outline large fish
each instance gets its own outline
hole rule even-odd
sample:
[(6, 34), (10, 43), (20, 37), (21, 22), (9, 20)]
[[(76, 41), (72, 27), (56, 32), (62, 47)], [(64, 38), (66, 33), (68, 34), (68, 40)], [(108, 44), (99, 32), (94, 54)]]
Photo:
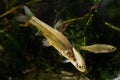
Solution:
[(93, 53), (109, 53), (114, 52), (117, 48), (114, 46), (106, 44), (92, 44), (94, 45), (82, 46), (80, 48), (81, 50), (85, 50)]
[[(26, 14), (27, 22), (33, 25), (39, 30), (40, 30), (43, 35), (48, 41), (50, 45), (51, 45), (56, 49), (66, 58), (76, 67), (79, 71), (84, 72), (86, 71), (86, 66), (81, 64), (79, 64), (78, 59), (76, 59), (77, 56), (75, 55), (79, 55), (80, 57), (79, 58), (83, 57), (78, 54), (80, 53), (75, 54), (77, 53), (76, 52), (72, 47), (70, 43), (66, 37), (60, 32), (58, 30), (54, 29), (50, 26), (40, 20), (33, 15), (31, 11), (30, 11), (28, 7), (24, 6), (24, 9)], [(86, 63), (84, 62), (80, 61), (83, 63)]]

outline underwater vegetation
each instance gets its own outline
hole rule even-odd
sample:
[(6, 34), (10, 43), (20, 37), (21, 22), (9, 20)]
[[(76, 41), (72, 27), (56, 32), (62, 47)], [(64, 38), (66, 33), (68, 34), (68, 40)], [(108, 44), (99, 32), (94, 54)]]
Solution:
[[(83, 80), (81, 76), (86, 80), (111, 80), (119, 75), (120, 69), (120, 30), (120, 22), (119, 24), (120, 18), (120, 4), (119, 0), (75, 0), (77, 1), (69, 0), (50, 0), (52, 1), (46, 0), (26, 0), (22, 1), (18, 0), (1, 0), (0, 3), (0, 80), (23, 80), (28, 80), (34, 76), (34, 80), (39, 80), (41, 79), (46, 80), (50, 80), (54, 79), (50, 75), (57, 77), (57, 80), (63, 80), (67, 79), (65, 75), (67, 74), (70, 76), (75, 74), (74, 78), (70, 77), (69, 79), (75, 80), (80, 79), (78, 80)], [(25, 10), (24, 12), (25, 7), (23, 6), (28, 6), (29, 8), (35, 16), (35, 17), (31, 19), (31, 15), (26, 15)], [(38, 30), (38, 25), (41, 26), (41, 23), (39, 23), (39, 19), (40, 20), (51, 28), (47, 30), (43, 28)], [(84, 67), (79, 67), (74, 64), (82, 65), (82, 61), (87, 70), (85, 73), (78, 69)], [(51, 46), (45, 46), (43, 40), (47, 39)], [(17, 20), (18, 16), (22, 16), (21, 21)], [(44, 76), (50, 76), (48, 78), (42, 77), (45, 72)], [(67, 49), (71, 50), (69, 54)], [(66, 61), (67, 58), (70, 61)], [(26, 17), (28, 19), (23, 19)], [(62, 72), (69, 71), (65, 73)], [(82, 56), (82, 59), (79, 57)], [(26, 75), (28, 78), (26, 79)], [(57, 27), (56, 25), (57, 22)]]

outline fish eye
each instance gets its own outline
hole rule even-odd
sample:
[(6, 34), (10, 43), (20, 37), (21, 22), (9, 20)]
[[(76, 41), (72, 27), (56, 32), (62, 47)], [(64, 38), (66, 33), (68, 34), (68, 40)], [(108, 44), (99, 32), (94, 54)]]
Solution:
[(80, 68), (82, 68), (82, 66), (77, 66)]
[(107, 50), (112, 52), (116, 50), (116, 47), (109, 46), (107, 49)]
[(113, 50), (117, 48), (113, 47), (110, 49), (114, 49)]
[(114, 47), (111, 47), (112, 50), (114, 50)]
[(112, 50), (113, 50), (117, 49), (114, 47), (109, 48)]

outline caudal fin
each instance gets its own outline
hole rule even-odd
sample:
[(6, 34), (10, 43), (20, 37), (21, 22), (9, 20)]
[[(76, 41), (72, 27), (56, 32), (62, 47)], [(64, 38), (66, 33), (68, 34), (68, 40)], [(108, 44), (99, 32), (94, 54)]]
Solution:
[(24, 22), (26, 23), (30, 18), (34, 16), (33, 14), (27, 6), (24, 6), (25, 15), (17, 16), (16, 19), (17, 21)]
[(34, 16), (34, 15), (27, 6), (24, 6), (25, 13), (28, 18), (30, 18)]

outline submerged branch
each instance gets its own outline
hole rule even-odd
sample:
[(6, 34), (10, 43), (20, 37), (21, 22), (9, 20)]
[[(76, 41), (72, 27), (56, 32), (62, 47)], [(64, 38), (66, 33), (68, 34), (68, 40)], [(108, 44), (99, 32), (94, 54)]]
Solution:
[(21, 9), (24, 5), (29, 5), (35, 2), (41, 1), (43, 0), (34, 0), (27, 2), (24, 4), (22, 4), (16, 7), (14, 7), (11, 9), (0, 15), (0, 19), (1, 18), (17, 10), (17, 9)]
[(120, 32), (120, 28), (117, 27), (107, 22), (103, 22), (106, 23), (104, 24), (111, 28), (115, 30)]
[[(64, 24), (64, 27), (63, 31), (65, 31), (68, 26), (72, 24), (72, 23), (77, 21), (86, 19), (86, 17), (90, 16), (89, 13), (87, 13), (81, 17), (74, 18), (64, 21), (58, 25), (62, 27)], [(67, 25), (66, 26), (66, 24), (67, 24)]]

